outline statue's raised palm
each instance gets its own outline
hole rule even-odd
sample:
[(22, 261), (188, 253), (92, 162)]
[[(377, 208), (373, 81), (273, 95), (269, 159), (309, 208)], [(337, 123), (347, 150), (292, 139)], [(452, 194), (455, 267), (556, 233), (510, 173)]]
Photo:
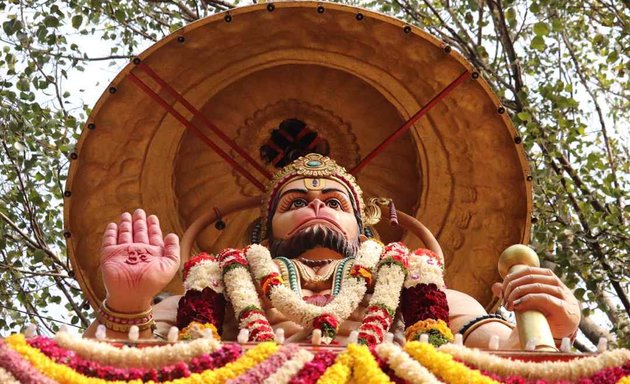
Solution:
[(109, 307), (119, 312), (135, 312), (147, 309), (150, 305), (154, 296), (160, 292), (170, 281), (178, 270), (180, 257), (179, 240), (175, 234), (170, 234), (163, 238), (158, 219), (152, 215), (147, 218), (144, 210), (137, 210), (134, 214), (124, 213), (121, 217), (120, 224), (110, 223), (104, 232), (101, 253), (101, 267), (105, 286), (108, 293), (107, 302)]

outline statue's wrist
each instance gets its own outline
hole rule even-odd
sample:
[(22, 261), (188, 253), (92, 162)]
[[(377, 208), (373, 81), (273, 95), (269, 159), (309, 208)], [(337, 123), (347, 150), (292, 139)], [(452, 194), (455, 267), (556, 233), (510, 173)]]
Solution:
[(142, 313), (152, 308), (152, 299), (145, 299), (123, 300), (110, 297), (106, 298), (105, 302), (108, 308), (113, 311), (126, 314), (135, 314)]

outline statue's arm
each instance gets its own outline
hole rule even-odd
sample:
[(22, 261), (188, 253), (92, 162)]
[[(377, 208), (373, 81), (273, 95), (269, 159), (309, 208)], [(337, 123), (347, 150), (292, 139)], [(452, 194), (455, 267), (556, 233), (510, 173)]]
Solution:
[[(481, 325), (473, 329), (473, 331), (466, 335), (465, 345), (469, 347), (484, 348), (488, 348), (490, 339), (494, 335), (499, 336), (499, 349), (519, 349), (520, 347), (517, 329), (510, 327), (499, 321), (486, 321)], [(450, 328), (454, 335), (458, 333), (465, 325), (481, 316), (487, 315), (487, 313), (481, 304), (476, 300), (470, 296), (464, 293), (450, 289), (445, 290), (447, 299), (449, 306), (449, 314)]]

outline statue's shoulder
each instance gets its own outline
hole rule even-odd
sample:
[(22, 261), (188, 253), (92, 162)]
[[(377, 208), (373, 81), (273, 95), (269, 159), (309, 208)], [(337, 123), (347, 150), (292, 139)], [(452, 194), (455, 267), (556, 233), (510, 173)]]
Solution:
[[(184, 296), (180, 295), (174, 295), (166, 298), (161, 301), (153, 306), (153, 312), (154, 318), (161, 317), (167, 317), (176, 316), (178, 306), (180, 299)], [(175, 315), (169, 315), (174, 311)]]

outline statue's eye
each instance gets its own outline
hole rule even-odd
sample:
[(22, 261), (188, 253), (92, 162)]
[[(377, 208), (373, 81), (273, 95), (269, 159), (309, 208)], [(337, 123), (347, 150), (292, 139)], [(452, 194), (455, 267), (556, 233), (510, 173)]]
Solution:
[(293, 200), (290, 206), (290, 208), (300, 208), (308, 206), (306, 200), (302, 199), (297, 199)]
[(326, 205), (331, 208), (336, 209), (338, 209), (342, 207), (341, 203), (338, 199), (332, 198), (327, 200), (326, 201)]

